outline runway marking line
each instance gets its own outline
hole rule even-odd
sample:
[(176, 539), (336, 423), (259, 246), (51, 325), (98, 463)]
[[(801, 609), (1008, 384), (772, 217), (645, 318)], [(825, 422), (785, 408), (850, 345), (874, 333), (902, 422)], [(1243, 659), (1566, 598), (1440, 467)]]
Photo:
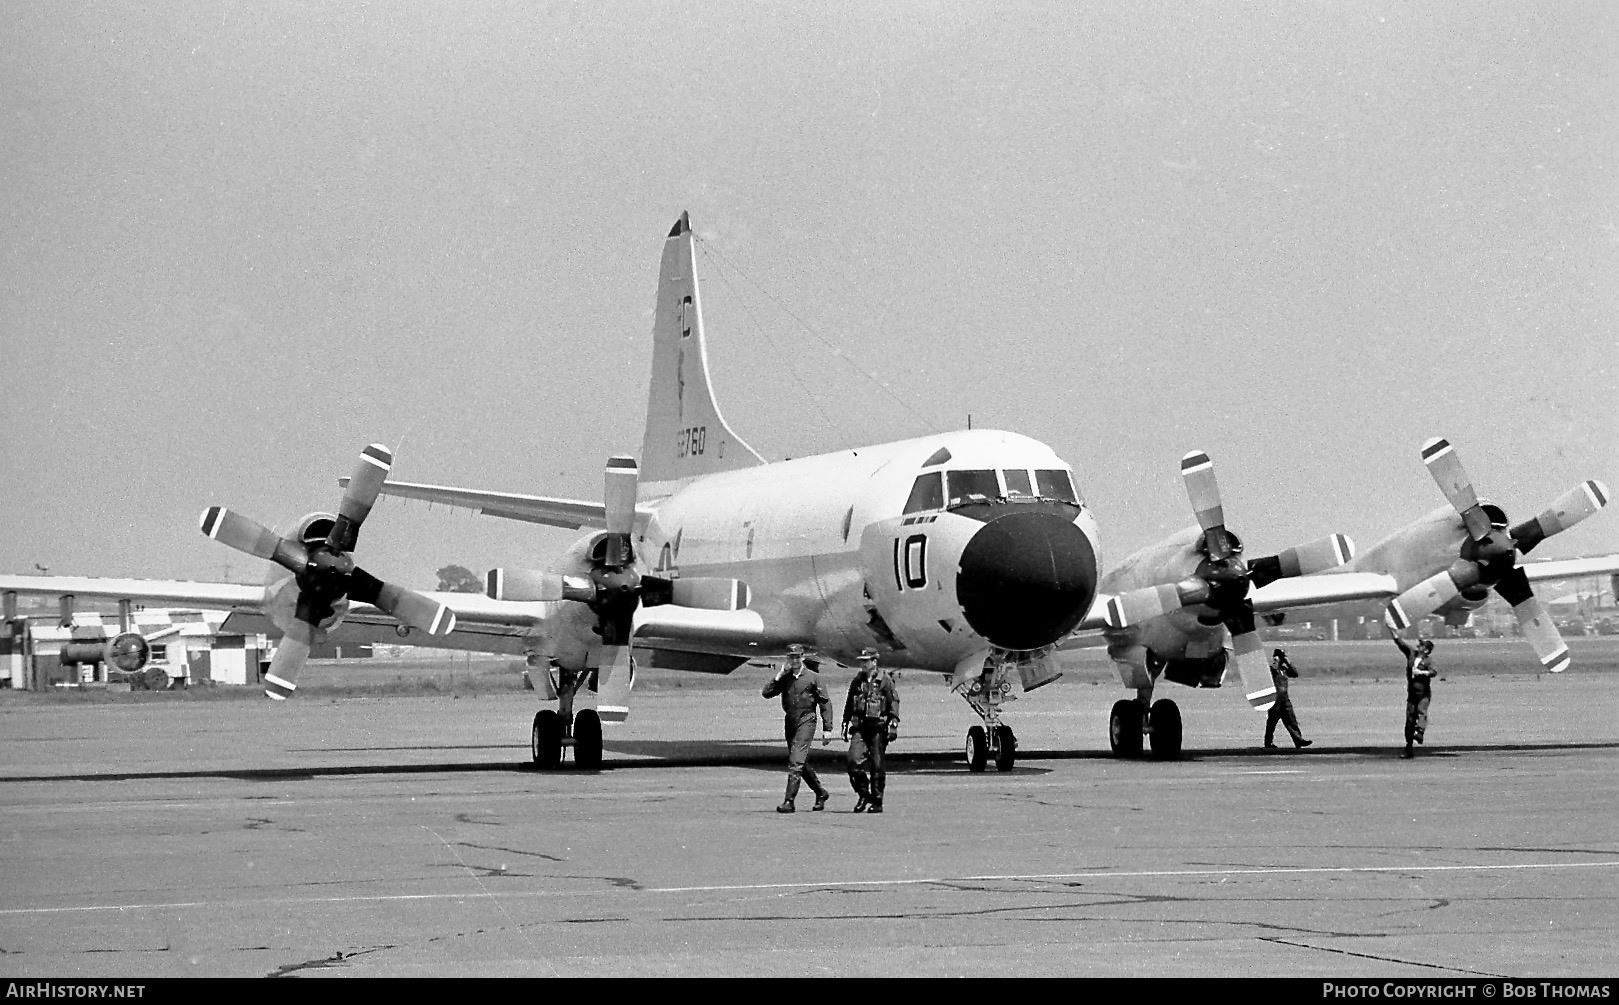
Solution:
[[(1594, 862), (1333, 867), (1286, 867), (1180, 870), (1100, 871), (1041, 874), (1009, 874), (868, 880), (812, 881), (754, 884), (703, 885), (678, 887), (642, 887), (637, 893), (678, 893), (727, 892), (846, 887), (890, 887), (971, 882), (1143, 878), (1156, 878), (1322, 874), (1366, 874), (1575, 869), (1619, 867), (1619, 859)], [(233, 908), (246, 906), (368, 903), (510, 898), (603, 896), (624, 893), (622, 887), (611, 890), (566, 891), (546, 890), (472, 893), (386, 894), (309, 898), (274, 898), (266, 900), (208, 901), (0, 909), (0, 916), (198, 908)]]

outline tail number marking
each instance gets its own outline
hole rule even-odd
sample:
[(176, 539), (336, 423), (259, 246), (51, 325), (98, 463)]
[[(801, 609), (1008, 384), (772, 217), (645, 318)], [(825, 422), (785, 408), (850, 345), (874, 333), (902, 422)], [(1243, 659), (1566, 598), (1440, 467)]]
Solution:
[(706, 426), (697, 426), (680, 429), (677, 435), (677, 458), (704, 455), (706, 448)]

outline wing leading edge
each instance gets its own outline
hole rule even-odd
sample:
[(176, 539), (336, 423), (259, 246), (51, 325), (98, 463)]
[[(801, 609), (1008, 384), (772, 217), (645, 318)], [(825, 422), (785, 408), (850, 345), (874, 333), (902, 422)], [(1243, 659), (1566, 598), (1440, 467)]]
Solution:
[[(418, 483), (390, 481), (383, 483), (381, 494), (474, 510), (486, 515), (570, 529), (607, 527), (605, 505), (600, 503)], [(346, 486), (348, 478), (339, 479), (339, 486)]]

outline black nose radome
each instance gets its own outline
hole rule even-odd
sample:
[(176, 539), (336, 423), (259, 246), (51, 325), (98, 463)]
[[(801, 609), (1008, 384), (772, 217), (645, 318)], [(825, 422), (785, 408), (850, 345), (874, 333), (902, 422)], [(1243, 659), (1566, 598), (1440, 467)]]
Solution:
[(1087, 536), (1070, 521), (1050, 512), (1013, 512), (989, 522), (971, 538), (962, 554), (957, 582), (957, 599), (967, 620), (974, 630), (994, 645), (1013, 650), (1035, 650), (1060, 640), (1082, 620), (1096, 596), (1097, 574), (1095, 553)]

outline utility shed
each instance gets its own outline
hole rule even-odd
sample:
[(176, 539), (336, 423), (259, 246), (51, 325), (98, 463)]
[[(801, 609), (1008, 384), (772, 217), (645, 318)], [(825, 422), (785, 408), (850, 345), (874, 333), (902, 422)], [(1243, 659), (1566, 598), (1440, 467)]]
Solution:
[[(178, 687), (203, 682), (244, 685), (258, 683), (261, 661), (268, 659), (270, 648), (263, 636), (224, 632), (222, 627), (230, 612), (176, 609), (156, 609), (131, 612), (130, 630), (141, 635), (152, 648), (148, 667), (163, 670)], [(121, 634), (119, 617), (89, 612), (74, 613), (71, 624), (63, 625), (55, 615), (31, 615), (10, 620), (0, 641), (0, 687), (39, 690), (51, 687), (106, 683), (108, 667), (104, 662), (63, 662), (63, 649), (71, 646), (80, 651), (106, 643)]]

